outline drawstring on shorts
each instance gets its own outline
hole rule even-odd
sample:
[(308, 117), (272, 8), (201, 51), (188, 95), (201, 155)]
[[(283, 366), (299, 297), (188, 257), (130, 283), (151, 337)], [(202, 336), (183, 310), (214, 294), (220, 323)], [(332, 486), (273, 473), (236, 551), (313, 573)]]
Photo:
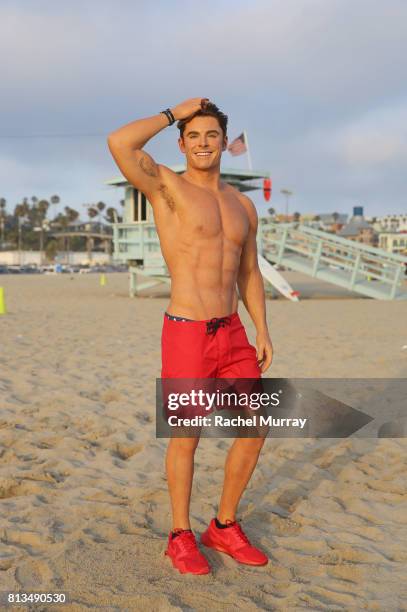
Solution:
[(218, 318), (215, 317), (206, 323), (207, 328), (206, 333), (208, 335), (212, 334), (215, 335), (217, 330), (220, 328), (218, 327), (224, 327), (231, 324), (231, 317), (227, 316), (226, 317), (222, 317)]

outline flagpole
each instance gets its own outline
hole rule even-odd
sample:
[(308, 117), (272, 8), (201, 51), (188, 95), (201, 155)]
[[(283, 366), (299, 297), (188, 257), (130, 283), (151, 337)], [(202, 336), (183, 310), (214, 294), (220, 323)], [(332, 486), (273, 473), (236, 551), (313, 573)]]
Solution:
[(244, 129), (244, 137), (247, 150), (247, 156), (249, 168), (249, 170), (252, 170), (252, 162), (249, 148), (249, 144), (247, 134), (247, 133)]

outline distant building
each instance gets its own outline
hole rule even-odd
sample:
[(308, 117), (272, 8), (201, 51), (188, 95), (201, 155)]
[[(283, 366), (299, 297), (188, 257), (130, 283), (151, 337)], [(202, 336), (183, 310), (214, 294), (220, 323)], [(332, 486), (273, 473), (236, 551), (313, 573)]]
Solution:
[(51, 222), (50, 227), (49, 236), (57, 240), (60, 250), (65, 252), (65, 258), (64, 263), (71, 263), (71, 259), (75, 251), (71, 251), (71, 241), (75, 239), (82, 238), (83, 244), (79, 248), (85, 247), (87, 252), (87, 260), (92, 261), (92, 252), (97, 252), (102, 251), (110, 256), (112, 250), (113, 236), (112, 224), (107, 225), (98, 221), (82, 221), (78, 219), (70, 222), (66, 226), (62, 223), (58, 222)]
[(375, 230), (379, 232), (398, 232), (407, 231), (407, 213), (403, 214), (391, 214), (379, 217), (372, 218), (371, 222)]
[(274, 222), (282, 223), (286, 222), (290, 223), (298, 221), (300, 224), (324, 231), (336, 233), (347, 223), (348, 215), (344, 213), (335, 213), (320, 213), (322, 214), (308, 213), (300, 214), (298, 218), (297, 218), (296, 214), (287, 215), (283, 214), (277, 214), (272, 217)]
[(333, 212), (335, 213), (323, 213), (317, 214), (313, 213), (309, 213), (301, 215), (301, 223), (308, 226), (325, 231), (337, 233), (346, 223), (348, 218), (348, 214)]
[[(92, 251), (90, 254), (85, 251), (61, 251), (56, 253), (54, 261), (71, 265), (101, 265), (111, 263), (111, 257), (109, 253)], [(14, 250), (10, 251), (0, 251), (0, 265), (13, 266), (40, 266), (46, 264), (43, 252), (37, 251)]]
[(378, 246), (383, 249), (389, 252), (402, 255), (407, 255), (407, 230), (401, 232), (381, 232), (379, 235), (379, 242)]
[(290, 223), (294, 221), (294, 217), (293, 215), (277, 214), (273, 217), (273, 221), (280, 223), (285, 223), (283, 222)]
[(113, 232), (111, 224), (107, 224), (102, 222), (91, 220), (84, 220), (76, 219), (78, 220), (71, 221), (65, 226), (58, 222), (54, 221), (50, 223), (50, 229), (63, 229), (64, 231), (69, 230), (81, 232), (100, 233), (105, 234), (112, 234)]
[(373, 246), (377, 246), (378, 238), (373, 226), (366, 221), (363, 214), (363, 207), (358, 206), (353, 208), (353, 215), (349, 222), (340, 229), (337, 233), (338, 236)]

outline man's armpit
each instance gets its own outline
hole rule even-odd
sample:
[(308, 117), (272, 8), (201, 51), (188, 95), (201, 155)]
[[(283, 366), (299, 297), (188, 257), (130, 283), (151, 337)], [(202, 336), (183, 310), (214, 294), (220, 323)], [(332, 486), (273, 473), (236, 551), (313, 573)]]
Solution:
[(164, 200), (168, 206), (171, 211), (175, 211), (175, 201), (167, 187), (164, 183), (160, 183), (158, 190), (161, 196)]
[(157, 165), (151, 157), (146, 153), (142, 153), (138, 161), (139, 166), (142, 171), (147, 175), (154, 178), (158, 177), (159, 173)]

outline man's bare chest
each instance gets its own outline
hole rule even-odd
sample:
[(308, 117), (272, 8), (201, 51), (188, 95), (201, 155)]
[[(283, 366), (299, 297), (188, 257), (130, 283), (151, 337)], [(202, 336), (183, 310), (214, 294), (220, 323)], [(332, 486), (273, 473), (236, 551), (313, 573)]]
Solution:
[(185, 237), (198, 239), (225, 238), (241, 246), (244, 244), (249, 228), (249, 221), (247, 213), (244, 207), (233, 193), (226, 193), (214, 194), (201, 190), (185, 190), (185, 193), (179, 194), (176, 211), (181, 232)]

